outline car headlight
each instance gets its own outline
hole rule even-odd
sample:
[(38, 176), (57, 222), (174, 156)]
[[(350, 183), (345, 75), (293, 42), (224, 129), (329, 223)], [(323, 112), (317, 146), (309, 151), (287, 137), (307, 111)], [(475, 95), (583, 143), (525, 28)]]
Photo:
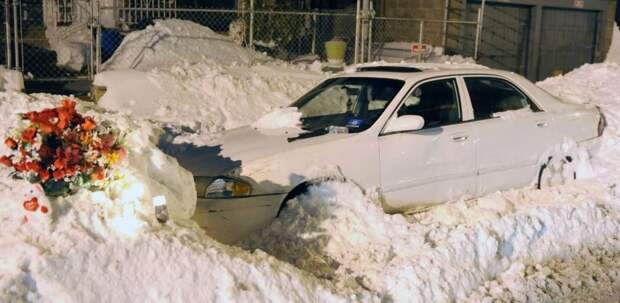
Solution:
[(209, 198), (226, 198), (243, 197), (248, 196), (252, 193), (252, 188), (250, 184), (242, 180), (236, 178), (226, 177), (215, 177), (212, 182), (207, 186), (204, 193), (204, 197)]

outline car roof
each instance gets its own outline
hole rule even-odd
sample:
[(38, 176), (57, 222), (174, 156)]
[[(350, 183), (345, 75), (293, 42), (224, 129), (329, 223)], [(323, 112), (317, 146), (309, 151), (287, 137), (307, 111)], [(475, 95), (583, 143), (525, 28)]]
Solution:
[(514, 75), (514, 72), (492, 69), (480, 65), (468, 63), (464, 64), (423, 63), (372, 63), (370, 64), (362, 64), (353, 66), (346, 68), (344, 72), (335, 76), (338, 77), (371, 77), (397, 79), (406, 81), (409, 80), (421, 80), (436, 77), (471, 74), (478, 74), (504, 76)]

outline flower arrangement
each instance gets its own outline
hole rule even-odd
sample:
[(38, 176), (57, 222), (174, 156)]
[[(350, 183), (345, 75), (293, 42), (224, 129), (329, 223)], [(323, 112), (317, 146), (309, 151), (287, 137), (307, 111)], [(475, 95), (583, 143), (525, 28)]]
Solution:
[[(109, 170), (127, 156), (127, 152), (123, 144), (123, 138), (119, 130), (113, 127), (109, 121), (98, 123), (91, 117), (81, 115), (75, 110), (76, 102), (66, 98), (59, 107), (30, 112), (20, 115), (22, 120), (26, 122), (25, 127), (18, 129), (13, 135), (6, 137), (4, 143), (10, 150), (10, 154), (0, 157), (0, 164), (13, 168), (13, 176), (41, 185), (47, 196), (60, 196), (73, 193), (82, 188), (101, 188), (113, 177)], [(24, 203), (24, 209), (29, 210), (36, 210), (37, 201), (29, 200)]]

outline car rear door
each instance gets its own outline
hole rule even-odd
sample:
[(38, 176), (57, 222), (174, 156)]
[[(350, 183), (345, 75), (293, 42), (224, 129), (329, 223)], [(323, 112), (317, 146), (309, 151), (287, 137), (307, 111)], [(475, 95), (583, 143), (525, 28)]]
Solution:
[(480, 195), (496, 190), (501, 190), (528, 185), (533, 181), (538, 170), (538, 162), (542, 154), (551, 146), (557, 143), (558, 137), (553, 135), (552, 127), (554, 122), (551, 115), (541, 110), (539, 106), (522, 90), (512, 82), (506, 79), (490, 76), (466, 76), (462, 78), (468, 91), (466, 97), (471, 103), (474, 115), (474, 121), (470, 123), (475, 126), (477, 135), (478, 193)]
[(382, 193), (385, 199), (386, 210), (400, 210), (434, 204), (469, 194), (474, 194), (476, 189), (475, 138), (475, 126), (462, 121), (472, 118), (471, 107), (467, 104), (462, 103), (463, 86), (457, 77), (430, 79), (418, 84), (410, 91), (392, 117), (406, 115), (418, 115), (424, 117), (425, 125), (421, 130), (404, 131), (380, 134), (379, 141)]

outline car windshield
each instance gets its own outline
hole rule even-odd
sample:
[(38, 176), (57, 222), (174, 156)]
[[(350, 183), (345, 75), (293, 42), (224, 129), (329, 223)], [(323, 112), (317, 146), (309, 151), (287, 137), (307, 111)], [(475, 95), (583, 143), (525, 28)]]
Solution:
[(349, 77), (347, 78), (335, 78), (327, 80), (294, 103), (292, 107), (297, 107), (302, 114), (302, 128), (307, 131), (309, 136), (330, 132), (342, 133), (355, 132), (360, 132), (370, 127), (380, 116), (392, 100), (404, 85), (404, 81), (394, 79)]

